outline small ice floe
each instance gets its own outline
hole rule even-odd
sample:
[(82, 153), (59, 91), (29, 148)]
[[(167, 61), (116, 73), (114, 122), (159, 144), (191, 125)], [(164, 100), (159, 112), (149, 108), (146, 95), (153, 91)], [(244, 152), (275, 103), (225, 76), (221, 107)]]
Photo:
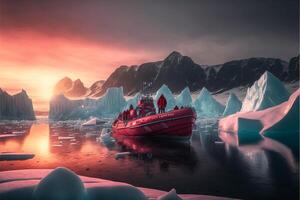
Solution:
[(60, 136), (59, 135), (58, 140), (68, 140), (75, 139), (75, 137), (73, 136)]
[(100, 142), (106, 146), (110, 146), (114, 144), (115, 143), (115, 139), (111, 136), (111, 132), (109, 128), (103, 128), (100, 135), (96, 140)]
[(117, 159), (117, 160), (121, 158), (125, 158), (123, 157), (127, 156), (131, 154), (131, 152), (120, 152), (115, 154), (115, 159)]
[(51, 147), (62, 147), (64, 145), (60, 144), (55, 144), (51, 145)]
[(26, 131), (13, 131), (12, 134), (18, 135), (22, 135), (25, 134)]
[(4, 139), (8, 138), (21, 136), (22, 135), (14, 134), (0, 134), (0, 139)]
[(33, 158), (35, 155), (36, 154), (26, 153), (19, 153), (7, 152), (3, 152), (1, 153), (0, 154), (0, 161), (9, 160), (25, 160)]
[(224, 142), (222, 141), (216, 141), (213, 143), (218, 144), (224, 144)]
[(80, 125), (84, 127), (89, 126), (95, 126), (100, 125), (106, 123), (106, 121), (105, 120), (101, 120), (98, 118), (93, 118), (84, 123)]

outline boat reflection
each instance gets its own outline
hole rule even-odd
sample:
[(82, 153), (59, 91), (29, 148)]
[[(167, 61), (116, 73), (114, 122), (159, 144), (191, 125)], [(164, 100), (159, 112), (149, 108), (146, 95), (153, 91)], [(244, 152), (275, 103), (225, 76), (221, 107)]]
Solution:
[(145, 162), (158, 160), (160, 162), (160, 166), (161, 170), (168, 170), (169, 167), (173, 165), (186, 167), (190, 170), (192, 170), (197, 166), (198, 160), (195, 152), (193, 147), (191, 146), (189, 142), (164, 140), (160, 139), (139, 138), (135, 137), (115, 137), (120, 151), (127, 151), (131, 152), (131, 158), (136, 159), (144, 160)]

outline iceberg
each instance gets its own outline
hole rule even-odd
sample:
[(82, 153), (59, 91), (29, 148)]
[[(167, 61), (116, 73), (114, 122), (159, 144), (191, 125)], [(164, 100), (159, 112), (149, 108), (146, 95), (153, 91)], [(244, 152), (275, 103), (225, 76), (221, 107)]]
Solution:
[(50, 104), (49, 118), (53, 120), (68, 120), (87, 119), (91, 117), (99, 117), (115, 115), (122, 111), (126, 105), (125, 99), (123, 95), (123, 87), (115, 88), (108, 88), (104, 96), (100, 98), (96, 99), (88, 99), (90, 98), (76, 100), (72, 100), (67, 98), (63, 95), (59, 95), (55, 96), (51, 99)]
[(103, 113), (108, 114), (116, 114), (121, 112), (126, 105), (126, 101), (124, 97), (123, 91), (123, 87), (111, 87), (113, 88), (108, 88), (106, 92), (102, 98), (100, 100), (99, 105), (99, 109), (101, 109)]
[(224, 106), (214, 99), (208, 90), (204, 87), (203, 87), (200, 93), (194, 102), (194, 108), (195, 108), (197, 112), (197, 116), (202, 117), (218, 117), (222, 115), (224, 111)]
[(287, 101), (290, 95), (288, 91), (282, 82), (272, 74), (270, 72), (266, 71), (260, 78), (259, 80), (254, 83), (251, 87), (252, 88), (248, 88), (246, 96), (243, 102), (241, 110), (242, 112), (251, 111), (256, 111), (265, 109), (279, 104), (285, 101)]
[(297, 148), (299, 139), (299, 103), (300, 89), (292, 94), (288, 100), (276, 106), (271, 107), (263, 110), (258, 111), (240, 112), (229, 116), (224, 118), (219, 121), (219, 130), (226, 132), (230, 132), (237, 133), (240, 135), (257, 135), (259, 134), (281, 142), (288, 146), (292, 148)]
[(25, 90), (22, 89), (22, 91), (14, 95), (11, 95), (4, 91), (0, 88), (0, 120), (35, 120), (36, 118), (34, 113), (32, 101), (27, 94)]
[(190, 91), (188, 87), (186, 87), (186, 89), (185, 87), (177, 97), (176, 100), (176, 105), (180, 107), (182, 106), (186, 107), (190, 107), (192, 104), (192, 99)]
[[(157, 102), (158, 98), (163, 94), (167, 101), (166, 111), (172, 110), (175, 106), (175, 100), (173, 95), (170, 89), (165, 84), (164, 83), (156, 93), (155, 98), (154, 96), (155, 102), (156, 102)], [(156, 108), (157, 107), (157, 103), (156, 103), (155, 104)]]
[(136, 93), (132, 98), (127, 100), (127, 108), (126, 106), (127, 110), (130, 106), (131, 105), (133, 105), (134, 108), (137, 107), (139, 99), (141, 98), (141, 94), (140, 93)]
[(225, 109), (223, 113), (223, 116), (227, 116), (235, 113), (240, 111), (241, 107), (242, 107), (242, 103), (241, 102), (234, 93), (230, 93), (229, 97), (227, 101)]

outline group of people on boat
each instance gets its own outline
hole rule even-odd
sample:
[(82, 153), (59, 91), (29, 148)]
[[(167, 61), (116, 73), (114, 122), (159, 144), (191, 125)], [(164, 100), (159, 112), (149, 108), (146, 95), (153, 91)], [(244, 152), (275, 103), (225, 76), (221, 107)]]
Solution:
[[(145, 96), (140, 99), (136, 108), (134, 108), (132, 104), (131, 106), (130, 104), (129, 109), (124, 110), (123, 112), (119, 114), (118, 119), (121, 120), (126, 121), (141, 117), (147, 116), (151, 115), (156, 114), (156, 110), (153, 102), (153, 98), (149, 96)], [(158, 113), (162, 113), (166, 112), (167, 101), (163, 94), (158, 98), (157, 103)], [(176, 105), (174, 108), (174, 110), (178, 110), (180, 108)], [(180, 107), (183, 108), (183, 107), (184, 106)]]

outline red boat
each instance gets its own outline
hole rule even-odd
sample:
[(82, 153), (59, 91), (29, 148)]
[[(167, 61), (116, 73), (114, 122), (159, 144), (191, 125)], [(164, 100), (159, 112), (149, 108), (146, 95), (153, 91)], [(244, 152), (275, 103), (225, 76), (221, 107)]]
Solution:
[[(189, 139), (192, 133), (192, 128), (196, 118), (196, 114), (193, 108), (186, 107), (188, 108), (182, 108), (163, 113), (158, 114), (150, 113), (150, 115), (140, 117), (132, 118), (134, 119), (125, 120), (120, 117), (116, 119), (112, 126), (112, 131), (114, 136), (118, 137), (119, 136), (135, 136), (158, 137), (165, 137), (177, 139)], [(153, 101), (150, 100), (150, 105), (153, 105)], [(149, 98), (147, 102), (149, 103)], [(149, 104), (147, 105), (149, 108)]]

